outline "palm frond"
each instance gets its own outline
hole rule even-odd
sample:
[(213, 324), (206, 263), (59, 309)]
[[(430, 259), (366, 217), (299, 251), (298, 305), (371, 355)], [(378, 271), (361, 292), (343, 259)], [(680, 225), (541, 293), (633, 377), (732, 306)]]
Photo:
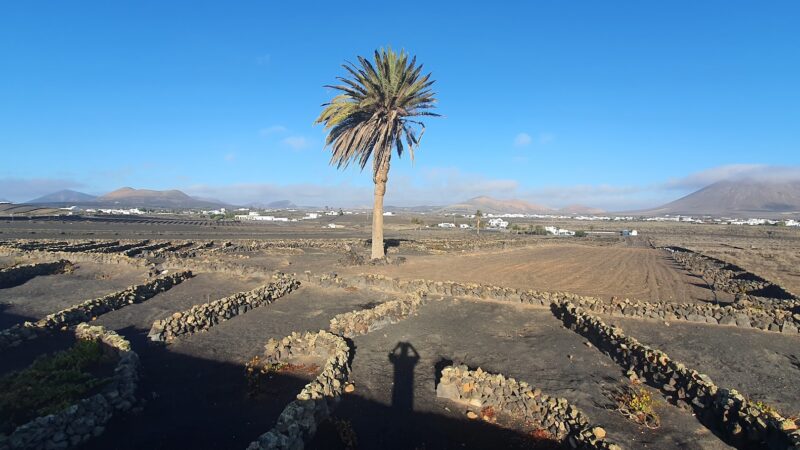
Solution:
[(423, 66), (417, 63), (416, 56), (410, 56), (404, 51), (396, 52), (391, 49), (375, 50), (372, 61), (359, 55), (357, 64), (347, 61), (342, 65), (348, 75), (335, 78), (341, 83), (324, 86), (339, 92), (323, 108), (315, 123), (322, 124), (328, 132), (325, 145), (331, 149), (331, 164), (344, 169), (352, 163), (358, 164), (362, 171), (372, 159), (374, 178), (382, 166), (388, 163), (394, 150), (400, 156), (407, 151), (414, 162), (414, 150), (418, 147), (425, 130), (424, 123), (412, 118), (441, 116), (429, 110), (436, 108), (435, 94), (431, 88), (434, 83), (430, 73), (422, 75)]

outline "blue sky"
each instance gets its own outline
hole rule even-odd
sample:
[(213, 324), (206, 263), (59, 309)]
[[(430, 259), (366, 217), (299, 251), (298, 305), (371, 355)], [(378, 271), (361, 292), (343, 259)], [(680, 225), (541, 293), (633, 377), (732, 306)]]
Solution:
[(311, 125), (331, 92), (323, 87), (343, 72), (339, 64), (387, 45), (415, 53), (436, 78), (441, 119), (431, 119), (414, 166), (408, 159), (394, 160), (386, 200), (387, 205), (444, 204), (483, 194), (504, 198), (520, 198), (552, 206), (580, 203), (612, 209), (654, 206), (733, 173), (776, 167), (795, 171), (800, 164), (800, 9), (799, 2), (728, 1), (616, 2), (560, 1), (476, 3), (418, 2), (362, 2), (307, 4), (284, 2), (3, 2), (0, 14), (0, 198), (22, 201), (63, 187), (98, 194), (123, 186), (157, 189), (178, 188), (197, 195), (237, 202), (287, 200), (310, 205), (363, 205), (371, 202), (371, 176), (356, 170), (339, 171), (329, 166), (322, 128)]

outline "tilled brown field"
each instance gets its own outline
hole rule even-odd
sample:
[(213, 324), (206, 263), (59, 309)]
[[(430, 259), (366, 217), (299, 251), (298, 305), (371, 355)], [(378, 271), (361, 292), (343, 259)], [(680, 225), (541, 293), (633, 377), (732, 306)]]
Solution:
[(408, 279), (418, 278), (492, 284), (527, 289), (574, 292), (578, 294), (610, 298), (614, 296), (650, 300), (682, 302), (711, 301), (714, 297), (701, 278), (692, 275), (681, 268), (663, 250), (620, 246), (600, 246), (559, 243), (548, 245), (499, 251), (425, 256), (416, 256), (399, 267), (388, 266), (357, 268), (364, 272), (370, 272)]

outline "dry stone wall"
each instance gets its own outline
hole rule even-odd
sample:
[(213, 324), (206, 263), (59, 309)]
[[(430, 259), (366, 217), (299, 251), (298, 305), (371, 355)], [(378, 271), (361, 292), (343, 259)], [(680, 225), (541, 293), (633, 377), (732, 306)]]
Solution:
[(326, 331), (322, 330), (316, 333), (295, 333), (280, 340), (271, 339), (265, 346), (263, 358), (265, 362), (275, 364), (299, 357), (315, 356), (326, 361), (322, 371), (316, 378), (305, 386), (294, 401), (287, 405), (279, 417), (274, 428), (263, 434), (248, 446), (248, 450), (281, 449), (279, 450), (301, 449), (315, 434), (319, 424), (329, 417), (332, 409), (342, 393), (350, 371), (349, 361), (350, 357), (350, 349), (346, 341), (341, 337)]
[(408, 298), (386, 302), (369, 309), (340, 314), (331, 319), (329, 329), (335, 333), (350, 338), (377, 330), (398, 322), (417, 313), (419, 307), (423, 305), (426, 297), (416, 294), (412, 294)]
[(800, 449), (800, 434), (794, 421), (766, 408), (759, 407), (734, 390), (718, 387), (708, 376), (671, 359), (663, 352), (639, 343), (636, 339), (626, 336), (620, 328), (608, 326), (600, 319), (587, 313), (584, 309), (570, 302), (566, 301), (553, 306), (555, 312), (563, 321), (566, 326), (586, 337), (600, 350), (608, 355), (633, 375), (659, 389), (667, 396), (677, 402), (683, 402), (693, 408), (698, 417), (708, 426), (716, 431), (728, 442), (737, 446), (762, 446), (773, 450)]
[(0, 270), (0, 288), (5, 288), (19, 285), (37, 276), (48, 275), (63, 273), (73, 267), (72, 262), (62, 259), (54, 262), (38, 263), (15, 266)]
[(501, 411), (513, 416), (527, 419), (542, 426), (560, 441), (565, 442), (572, 448), (581, 449), (597, 449), (620, 450), (619, 446), (605, 440), (606, 433), (604, 429), (598, 426), (593, 426), (583, 412), (568, 403), (566, 399), (550, 397), (525, 382), (519, 382), (513, 378), (507, 378), (499, 374), (490, 374), (480, 369), (470, 370), (466, 365), (443, 367), (436, 391), (437, 397), (463, 403), (477, 409), (491, 407), (496, 411)]
[(137, 354), (131, 350), (130, 343), (115, 332), (83, 323), (76, 328), (75, 335), (79, 340), (92, 340), (100, 342), (106, 351), (115, 357), (117, 361), (110, 383), (104, 386), (101, 392), (82, 400), (58, 413), (40, 417), (20, 426), (7, 436), (0, 434), (0, 450), (65, 449), (77, 447), (94, 437), (103, 433), (105, 424), (110, 420), (113, 414), (130, 410), (136, 401), (135, 395), (139, 374), (139, 359)]
[(192, 271), (186, 271), (159, 278), (144, 284), (132, 286), (124, 290), (113, 293), (100, 298), (92, 299), (50, 315), (34, 323), (26, 322), (0, 331), (0, 350), (18, 345), (22, 342), (36, 338), (44, 334), (76, 325), (82, 322), (90, 321), (97, 316), (136, 303), (145, 301), (192, 277)]
[(266, 285), (250, 291), (237, 293), (215, 301), (194, 306), (188, 310), (175, 313), (168, 318), (154, 322), (148, 335), (149, 339), (153, 341), (169, 342), (180, 336), (204, 331), (219, 323), (258, 307), (269, 304), (299, 287), (299, 282), (291, 276), (279, 273), (274, 275), (272, 282)]
[(761, 277), (733, 264), (680, 247), (665, 247), (664, 249), (670, 253), (673, 259), (689, 271), (701, 275), (705, 281), (716, 290), (739, 295), (747, 294), (759, 297), (765, 297), (783, 300), (798, 300), (795, 296), (781, 287)]
[(796, 335), (800, 329), (800, 312), (780, 307), (752, 307), (745, 303), (729, 305), (658, 302), (648, 302), (636, 300), (618, 299), (606, 300), (564, 292), (551, 292), (531, 290), (524, 290), (490, 285), (447, 281), (415, 280), (401, 280), (380, 275), (366, 274), (344, 278), (334, 274), (313, 275), (307, 272), (306, 277), (314, 282), (323, 286), (353, 287), (373, 289), (402, 293), (416, 293), (520, 303), (537, 306), (545, 306), (565, 301), (571, 301), (596, 313), (644, 319), (674, 320), (743, 327)]

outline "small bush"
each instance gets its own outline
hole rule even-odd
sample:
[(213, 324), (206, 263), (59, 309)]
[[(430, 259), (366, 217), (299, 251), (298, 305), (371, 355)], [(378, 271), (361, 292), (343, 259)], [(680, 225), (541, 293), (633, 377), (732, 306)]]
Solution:
[(94, 376), (90, 371), (97, 370), (103, 363), (108, 361), (99, 342), (81, 340), (68, 350), (39, 357), (26, 369), (8, 374), (0, 378), (0, 432), (8, 433), (17, 427), (39, 416), (56, 413), (83, 398), (91, 391), (107, 383), (109, 379)]
[(574, 236), (577, 237), (586, 237), (587, 235), (587, 233), (586, 232), (582, 230), (577, 230), (579, 231), (576, 231)]
[(656, 429), (660, 427), (660, 418), (654, 409), (655, 403), (649, 391), (642, 387), (638, 386), (633, 387), (625, 386), (618, 389), (611, 391), (606, 394), (614, 403), (609, 408), (617, 411), (630, 420), (651, 429)]

